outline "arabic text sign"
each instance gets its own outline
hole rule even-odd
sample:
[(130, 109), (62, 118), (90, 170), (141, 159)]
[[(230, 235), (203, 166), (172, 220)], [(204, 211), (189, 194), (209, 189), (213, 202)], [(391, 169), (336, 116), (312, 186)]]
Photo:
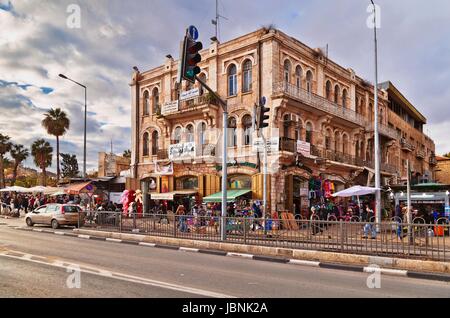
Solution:
[[(279, 139), (280, 138), (276, 137), (275, 138), (271, 138), (266, 140), (267, 148), (268, 153), (275, 152), (279, 151)], [(253, 138), (252, 150), (254, 153), (259, 152), (263, 153), (264, 151), (264, 143), (262, 138)]]
[(196, 98), (196, 97), (200, 96), (200, 89), (198, 88), (197, 88), (184, 92), (181, 93), (180, 96), (179, 100), (182, 101), (184, 101)]
[(169, 148), (169, 158), (170, 160), (174, 160), (193, 157), (195, 156), (195, 143), (193, 142), (189, 142), (187, 143), (183, 143), (170, 145)]
[(161, 114), (163, 115), (176, 112), (179, 110), (179, 104), (177, 99), (176, 101), (174, 101), (168, 102), (163, 105), (161, 110)]
[(299, 140), (297, 140), (297, 153), (299, 153), (305, 156), (310, 156), (311, 154), (311, 145), (310, 143)]

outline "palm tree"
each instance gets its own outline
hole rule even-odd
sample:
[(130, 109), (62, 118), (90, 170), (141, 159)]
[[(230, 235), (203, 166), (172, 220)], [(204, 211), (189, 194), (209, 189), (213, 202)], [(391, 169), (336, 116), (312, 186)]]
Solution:
[(67, 116), (66, 113), (59, 108), (51, 109), (43, 115), (46, 117), (42, 120), (42, 126), (46, 129), (48, 134), (56, 136), (56, 140), (57, 152), (56, 156), (57, 160), (57, 182), (59, 182), (60, 174), (60, 170), (59, 159), (60, 155), (59, 150), (59, 137), (65, 134), (69, 128), (70, 124), (70, 121)]
[(4, 168), (3, 162), (4, 156), (9, 150), (10, 152), (11, 146), (10, 137), (6, 135), (0, 134), (0, 189), (5, 187)]
[(29, 150), (27, 149), (22, 145), (18, 144), (14, 144), (11, 149), (10, 152), (11, 156), (14, 160), (13, 172), (13, 176), (12, 185), (15, 185), (17, 174), (18, 166), (25, 160), (26, 160), (29, 155)]
[(127, 149), (129, 150), (124, 150), (123, 154), (122, 156), (126, 158), (131, 158), (131, 150)]
[(38, 139), (32, 144), (31, 149), (31, 153), (34, 158), (34, 163), (42, 170), (42, 174), (41, 185), (46, 186), (46, 168), (51, 166), (52, 159), (53, 149), (48, 142), (43, 139)]

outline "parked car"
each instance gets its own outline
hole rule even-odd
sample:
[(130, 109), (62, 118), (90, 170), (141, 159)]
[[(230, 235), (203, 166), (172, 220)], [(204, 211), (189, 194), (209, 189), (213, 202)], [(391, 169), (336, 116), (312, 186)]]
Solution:
[(62, 225), (67, 225), (78, 226), (78, 224), (83, 225), (86, 214), (79, 205), (71, 204), (48, 204), (39, 207), (32, 211), (26, 214), (25, 219), (27, 225), (31, 227), (35, 224), (40, 224), (51, 225), (53, 229), (57, 229)]

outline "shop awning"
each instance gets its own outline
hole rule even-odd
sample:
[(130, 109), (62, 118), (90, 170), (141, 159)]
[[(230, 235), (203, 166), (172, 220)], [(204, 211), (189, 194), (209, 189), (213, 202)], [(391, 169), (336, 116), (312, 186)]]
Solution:
[[(237, 198), (251, 192), (251, 190), (247, 189), (241, 189), (239, 190), (228, 190), (227, 193), (227, 202), (232, 202), (236, 200), (236, 198)], [(203, 201), (207, 203), (208, 202), (221, 202), (222, 200), (222, 191), (203, 198)]]
[(151, 195), (150, 195), (152, 200), (174, 200), (174, 196), (177, 195), (183, 195), (187, 196), (196, 194), (199, 191), (195, 190), (178, 190), (176, 191), (164, 193), (151, 193)]
[(89, 192), (93, 192), (94, 188), (95, 187), (91, 186), (91, 182), (90, 181), (88, 182), (78, 183), (70, 185), (64, 190), (67, 194), (75, 195), (84, 192), (84, 193)]

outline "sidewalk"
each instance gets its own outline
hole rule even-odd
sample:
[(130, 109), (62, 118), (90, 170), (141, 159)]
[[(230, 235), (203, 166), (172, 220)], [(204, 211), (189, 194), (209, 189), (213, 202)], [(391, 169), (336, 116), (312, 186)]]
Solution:
[(218, 253), (218, 255), (229, 254), (237, 254), (243, 257), (262, 257), (271, 258), (280, 262), (293, 263), (297, 262), (334, 264), (338, 267), (343, 265), (355, 269), (355, 265), (360, 270), (365, 270), (366, 267), (378, 266), (383, 270), (387, 271), (398, 270), (406, 275), (406, 271), (414, 271), (413, 275), (423, 275), (436, 273), (443, 274), (450, 274), (450, 262), (425, 261), (420, 260), (352, 254), (328, 252), (287, 248), (282, 248), (239, 244), (216, 242), (145, 235), (120, 233), (81, 229), (73, 229), (74, 233), (78, 234), (80, 238), (93, 239), (103, 238), (104, 240), (123, 243), (164, 247), (175, 249), (202, 250)]

